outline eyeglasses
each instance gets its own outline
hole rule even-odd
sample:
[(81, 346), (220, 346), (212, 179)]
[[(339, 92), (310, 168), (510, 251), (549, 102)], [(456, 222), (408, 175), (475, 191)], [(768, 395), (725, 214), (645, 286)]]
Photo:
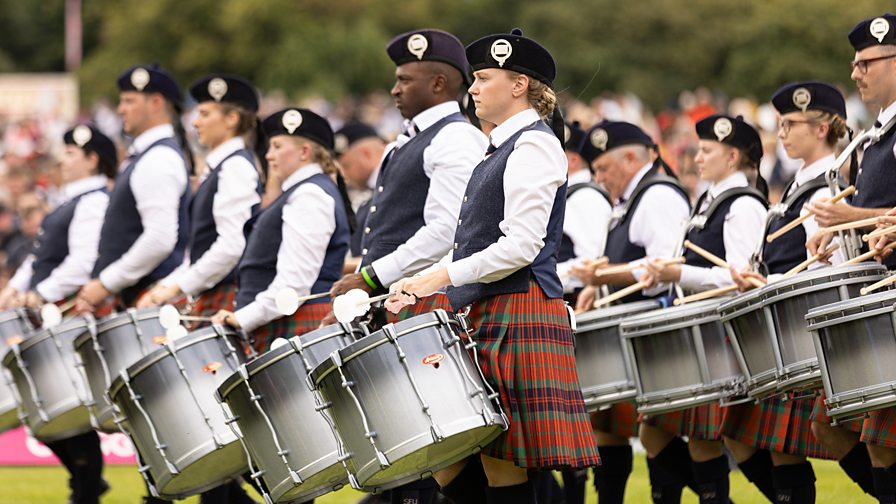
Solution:
[(891, 55), (869, 58), (861, 60), (857, 60), (849, 62), (853, 70), (858, 69), (859, 73), (863, 75), (867, 73), (869, 64), (878, 61), (892, 58), (896, 57), (896, 54)]
[(787, 119), (779, 122), (779, 129), (785, 134), (789, 134), (791, 129), (794, 124), (802, 124), (800, 123), (811, 124), (816, 121), (806, 120), (793, 120)]

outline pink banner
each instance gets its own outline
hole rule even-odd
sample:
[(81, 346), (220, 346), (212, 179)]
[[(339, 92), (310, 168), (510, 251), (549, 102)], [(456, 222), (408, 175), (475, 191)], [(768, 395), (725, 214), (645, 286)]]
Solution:
[[(49, 448), (39, 441), (26, 434), (24, 427), (20, 427), (0, 434), (0, 466), (17, 465), (56, 465), (58, 461)], [(124, 434), (118, 433), (109, 435), (100, 433), (101, 447), (106, 464), (135, 464), (134, 452), (131, 443)]]

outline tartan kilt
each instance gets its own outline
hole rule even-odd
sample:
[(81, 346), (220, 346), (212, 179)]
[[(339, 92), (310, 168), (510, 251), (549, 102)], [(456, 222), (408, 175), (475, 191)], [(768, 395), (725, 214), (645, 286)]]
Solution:
[(437, 309), (442, 309), (450, 313), (454, 312), (446, 294), (439, 292), (418, 300), (415, 304), (404, 307), (397, 315), (387, 311), (387, 322), (392, 323), (402, 321), (420, 315), (432, 312)]
[[(816, 398), (812, 413), (810, 417), (812, 421), (829, 425), (831, 424), (832, 418), (827, 415), (824, 401), (826, 397), (823, 389)], [(853, 420), (838, 424), (838, 426), (854, 432), (862, 433), (863, 423), (862, 419)]]
[(251, 332), (251, 336), (254, 340), (253, 347), (259, 354), (267, 353), (273, 340), (279, 337), (289, 338), (309, 332), (319, 328), (321, 321), (330, 311), (331, 306), (328, 298), (323, 298), (323, 302), (307, 303), (301, 305), (293, 315), (279, 318), (257, 328)]
[(722, 430), (723, 408), (717, 403), (713, 403), (668, 413), (653, 415), (641, 415), (639, 420), (646, 424), (678, 436), (686, 436), (692, 439), (711, 441), (720, 441), (722, 437)]
[(468, 316), (475, 330), (471, 336), (478, 344), (477, 350), (483, 373), (492, 386), (499, 392), (501, 403), (510, 423), (509, 429), (482, 450), (485, 455), (514, 462), (520, 468), (539, 469), (583, 468), (599, 465), (600, 460), (581, 394), (574, 356), (574, 345), (566, 308), (562, 300), (548, 298), (538, 284), (530, 281), (529, 291), (488, 297), (473, 303)]
[(638, 432), (638, 414), (634, 401), (615, 403), (607, 409), (598, 411), (591, 414), (590, 421), (593, 430), (602, 432), (625, 438), (630, 438), (636, 436)]
[(786, 454), (829, 459), (834, 458), (814, 436), (811, 431), (811, 417), (815, 402), (815, 397), (805, 397), (786, 400), (778, 395), (761, 401), (757, 405), (752, 403), (729, 406), (723, 409), (722, 434), (727, 437), (753, 447)]
[(890, 407), (882, 409), (871, 411), (865, 419), (861, 432), (860, 441), (868, 444), (872, 444), (889, 448), (896, 448), (896, 407)]
[(215, 314), (220, 310), (233, 310), (236, 291), (236, 284), (232, 282), (220, 284), (199, 294), (192, 306), (192, 314), (198, 316), (211, 316)]
[(135, 306), (137, 300), (150, 291), (154, 284), (151, 284), (140, 290), (133, 299), (135, 303), (130, 305), (125, 304), (120, 295), (109, 296), (94, 307), (94, 317), (98, 319)]

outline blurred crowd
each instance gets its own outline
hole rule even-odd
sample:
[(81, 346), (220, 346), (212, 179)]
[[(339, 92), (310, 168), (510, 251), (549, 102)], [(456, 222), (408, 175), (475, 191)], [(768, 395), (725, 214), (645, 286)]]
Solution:
[[(761, 132), (765, 152), (760, 171), (769, 184), (771, 202), (777, 201), (780, 191), (799, 167), (799, 162), (788, 159), (777, 139), (778, 118), (771, 104), (748, 98), (730, 98), (705, 88), (681, 92), (677, 99), (659, 111), (652, 111), (639, 97), (629, 94), (605, 94), (588, 101), (561, 94), (560, 99), (567, 120), (579, 122), (586, 128), (604, 119), (637, 123), (659, 141), (661, 154), (678, 175), (695, 199), (704, 189), (693, 160), (697, 141), (693, 125), (702, 118), (717, 112), (741, 115)], [(62, 135), (72, 125), (56, 116), (6, 117), (0, 114), (0, 253), (0, 288), (4, 285), (32, 249), (42, 218), (60, 202), (60, 179), (57, 159), (63, 148)], [(402, 119), (387, 92), (347, 98), (335, 102), (319, 97), (310, 97), (293, 104), (283, 93), (268, 93), (261, 103), (260, 117), (291, 104), (307, 107), (328, 118), (335, 131), (350, 120), (359, 120), (371, 125), (387, 140), (394, 138), (402, 129)], [(92, 122), (110, 138), (119, 139), (122, 153), (125, 145), (114, 103), (100, 101), (81, 113), (76, 122)], [(854, 92), (844, 90), (847, 96), (848, 124), (856, 132), (869, 126), (874, 120)], [(198, 166), (202, 166), (202, 150), (192, 129), (192, 107), (188, 106), (183, 121), (192, 142)]]

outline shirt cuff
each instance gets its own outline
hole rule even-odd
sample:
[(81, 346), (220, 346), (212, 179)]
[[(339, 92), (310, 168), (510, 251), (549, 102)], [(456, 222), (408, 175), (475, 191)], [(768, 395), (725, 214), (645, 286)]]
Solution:
[[(640, 281), (642, 276), (646, 273), (646, 268), (639, 267), (632, 270), (631, 269), (631, 273), (636, 282)], [(640, 259), (629, 262), (628, 264), (638, 266), (644, 264), (645, 260), (643, 259)]]
[(681, 267), (681, 272), (678, 284), (683, 288), (690, 290), (695, 290), (700, 289), (702, 284), (700, 276), (701, 272), (696, 270), (704, 268), (701, 268), (696, 266), (683, 264)]
[(52, 289), (47, 289), (46, 282), (42, 282), (36, 286), (34, 290), (47, 302), (54, 303), (62, 298), (57, 292), (53, 292)]
[(473, 283), (476, 283), (477, 280), (472, 266), (468, 260), (464, 259), (448, 264), (446, 268), (452, 286), (457, 287)]
[(371, 263), (371, 265), (374, 270), (379, 281), (380, 287), (387, 288), (393, 283), (403, 278), (404, 274), (402, 270), (399, 266), (394, 252)]
[(266, 323), (262, 308), (257, 302), (253, 302), (248, 305), (234, 312), (234, 316), (242, 329), (248, 332), (253, 331), (262, 325)]
[(114, 264), (101, 271), (98, 277), (103, 286), (109, 291), (115, 295), (128, 286), (127, 281), (117, 274), (114, 268)]
[(195, 270), (191, 268), (182, 274), (176, 282), (171, 282), (171, 284), (176, 284), (185, 295), (194, 296), (211, 287), (206, 287), (205, 279), (195, 272)]

